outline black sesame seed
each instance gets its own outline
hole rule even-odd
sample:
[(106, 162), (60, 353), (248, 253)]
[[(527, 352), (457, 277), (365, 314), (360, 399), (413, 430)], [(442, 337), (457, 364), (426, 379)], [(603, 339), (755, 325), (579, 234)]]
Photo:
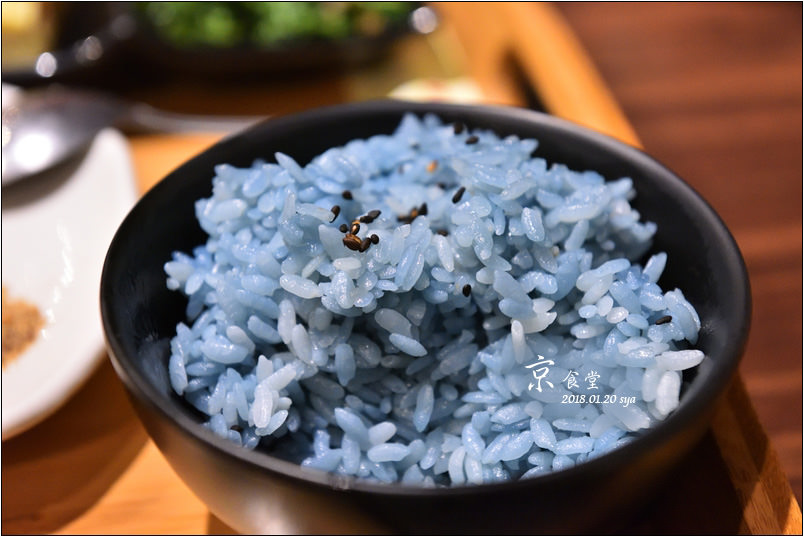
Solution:
[(417, 217), (420, 215), (420, 211), (422, 209), (426, 212), (421, 214), (426, 214), (427, 209), (426, 204), (422, 204), (420, 207), (411, 209), (408, 215), (402, 215), (397, 217), (397, 221), (408, 224), (412, 222)]
[(672, 316), (668, 315), (666, 315), (657, 319), (655, 322), (656, 325), (660, 325), (668, 323), (672, 320)]
[(363, 223), (371, 223), (381, 214), (381, 210), (371, 210), (365, 215), (360, 217), (358, 220)]
[(479, 140), (479, 138), (477, 136), (473, 135), (467, 138), (465, 142), (467, 145), (471, 145), (476, 144)]
[(347, 234), (342, 240), (344, 245), (351, 250), (358, 251), (361, 247), (361, 243), (360, 239), (356, 236), (352, 234)]
[(455, 193), (452, 198), (452, 202), (454, 203), (458, 203), (461, 199), (465, 191), (465, 187), (461, 186)]
[(339, 205), (333, 205), (331, 209), (330, 208), (331, 213), (332, 211), (333, 217), (331, 221), (333, 221), (337, 218), (340, 213), (341, 209)]
[(339, 230), (343, 233), (345, 233), (348, 231), (348, 227), (347, 224), (344, 223), (339, 226)]
[(446, 184), (442, 182), (437, 182), (436, 185), (438, 187), (442, 190), (445, 190), (446, 188)]
[(377, 244), (379, 243), (379, 239), (378, 235), (374, 234), (373, 233), (370, 237), (371, 242), (376, 245)]
[(372, 243), (370, 238), (367, 237), (362, 240), (360, 247), (360, 252), (364, 252), (370, 247)]
[(439, 229), (435, 232), (438, 234), (442, 236), (448, 236), (448, 231), (445, 229)]
[(421, 215), (427, 215), (428, 212), (428, 208), (426, 203), (422, 203), (420, 207), (418, 209), (418, 214)]
[(351, 200), (353, 199), (353, 195), (351, 191), (347, 190), (344, 190), (342, 193), (342, 197), (347, 200)]
[(458, 122), (453, 124), (453, 129), (455, 134), (461, 134), (465, 129), (465, 125), (462, 123)]
[(465, 284), (462, 289), (462, 294), (467, 297), (470, 296), (472, 288), (471, 289), (471, 285), (467, 284)]

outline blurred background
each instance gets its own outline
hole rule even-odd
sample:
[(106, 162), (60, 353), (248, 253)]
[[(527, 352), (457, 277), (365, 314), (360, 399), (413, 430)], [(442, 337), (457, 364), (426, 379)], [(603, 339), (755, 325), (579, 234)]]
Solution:
[[(91, 90), (172, 113), (251, 118), (287, 114), (317, 106), (389, 96), (519, 105), (558, 115), (638, 144), (692, 185), (720, 214), (741, 246), (753, 288), (753, 324), (741, 371), (749, 396), (797, 498), (802, 500), (802, 6), (800, 2), (722, 3), (572, 3), (250, 2), (3, 2), (2, 7), (2, 81), (30, 91), (56, 86)], [(139, 189), (143, 191), (176, 165), (223, 135), (211, 122), (209, 132), (177, 134), (169, 125), (144, 131), (127, 130)], [(3, 529), (92, 531), (90, 527), (65, 525), (78, 514), (56, 523), (30, 522), (35, 505), (9, 504), (3, 499)], [(23, 457), (25, 435), (5, 443), (3, 486), (16, 475), (5, 470)], [(57, 427), (58, 414), (38, 427)], [(77, 397), (85, 397), (96, 375)]]

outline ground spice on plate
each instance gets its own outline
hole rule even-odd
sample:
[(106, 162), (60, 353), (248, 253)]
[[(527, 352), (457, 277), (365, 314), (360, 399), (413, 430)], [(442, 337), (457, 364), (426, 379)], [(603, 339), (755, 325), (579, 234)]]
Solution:
[(2, 288), (2, 363), (3, 367), (19, 356), (36, 338), (44, 323), (44, 318), (36, 306), (23, 300), (13, 300), (7, 299), (6, 288)]

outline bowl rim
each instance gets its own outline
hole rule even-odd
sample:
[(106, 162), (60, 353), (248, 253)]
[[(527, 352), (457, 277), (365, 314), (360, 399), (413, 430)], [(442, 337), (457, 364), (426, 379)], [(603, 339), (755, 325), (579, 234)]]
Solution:
[[(669, 439), (681, 432), (689, 421), (712, 409), (714, 401), (721, 396), (736, 371), (747, 341), (751, 312), (750, 284), (745, 263), (736, 241), (720, 217), (703, 197), (675, 173), (644, 151), (602, 133), (558, 117), (516, 106), (413, 102), (394, 99), (380, 99), (321, 107), (267, 119), (241, 132), (227, 137), (181, 164), (144, 195), (119, 227), (109, 247), (101, 280), (101, 313), (110, 357), (117, 374), (138, 402), (145, 403), (175, 425), (185, 435), (239, 464), (247, 465), (255, 471), (277, 474), (281, 477), (340, 491), (362, 492), (382, 496), (401, 496), (434, 497), (488, 494), (533, 487), (548, 487), (556, 481), (562, 482), (605, 472), (607, 468), (628, 464), (638, 453), (657, 449)], [(175, 410), (172, 403), (151, 384), (137, 369), (126, 364), (137, 358), (128, 356), (115, 333), (113, 309), (106, 297), (111, 295), (107, 276), (115, 262), (115, 253), (134, 215), (171, 183), (177, 181), (183, 169), (196, 162), (212, 159), (217, 163), (226, 162), (225, 155), (231, 144), (266, 130), (280, 130), (300, 123), (339, 119), (352, 121), (379, 112), (402, 115), (408, 111), (420, 116), (428, 113), (469, 116), (466, 123), (491, 121), (498, 119), (556, 130), (575, 138), (579, 137), (638, 167), (660, 175), (685, 195), (685, 201), (692, 204), (695, 212), (703, 215), (713, 231), (723, 242), (730, 257), (724, 260), (740, 277), (741, 288), (733, 290), (744, 306), (734, 333), (739, 337), (727, 342), (727, 351), (722, 352), (725, 361), (710, 372), (706, 388), (689, 395), (668, 417), (627, 444), (600, 456), (570, 468), (538, 475), (528, 479), (476, 485), (431, 488), (399, 483), (386, 484), (369, 482), (356, 477), (339, 475), (307, 468), (263, 452), (245, 449), (216, 435), (186, 414)]]

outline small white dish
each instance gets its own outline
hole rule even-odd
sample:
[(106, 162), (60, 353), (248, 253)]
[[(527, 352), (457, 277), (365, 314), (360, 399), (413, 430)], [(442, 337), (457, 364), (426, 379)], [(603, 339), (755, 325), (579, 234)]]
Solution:
[(2, 190), (2, 283), (10, 300), (23, 300), (37, 306), (46, 321), (35, 341), (18, 356), (2, 368), (2, 439), (6, 440), (38, 423), (56, 410), (79, 388), (105, 356), (99, 305), (99, 283), (105, 254), (115, 231), (138, 197), (129, 149), (125, 138), (117, 130), (107, 129), (97, 135), (84, 157), (71, 164)]

